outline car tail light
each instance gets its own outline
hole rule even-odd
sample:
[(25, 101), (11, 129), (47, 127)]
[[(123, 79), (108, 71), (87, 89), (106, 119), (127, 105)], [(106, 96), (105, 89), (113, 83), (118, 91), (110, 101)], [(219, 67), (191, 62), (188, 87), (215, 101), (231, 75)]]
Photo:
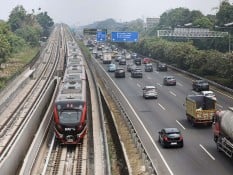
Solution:
[(182, 141), (183, 139), (182, 135), (181, 137), (180, 135), (179, 141)]
[(163, 137), (164, 141), (168, 141), (168, 137), (165, 136)]

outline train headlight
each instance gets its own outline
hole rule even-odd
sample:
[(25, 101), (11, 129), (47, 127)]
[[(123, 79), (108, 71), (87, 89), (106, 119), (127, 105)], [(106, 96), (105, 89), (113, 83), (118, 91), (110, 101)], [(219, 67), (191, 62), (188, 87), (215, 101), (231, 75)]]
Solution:
[(57, 124), (56, 127), (59, 131), (63, 131), (63, 129), (61, 125), (59, 124)]

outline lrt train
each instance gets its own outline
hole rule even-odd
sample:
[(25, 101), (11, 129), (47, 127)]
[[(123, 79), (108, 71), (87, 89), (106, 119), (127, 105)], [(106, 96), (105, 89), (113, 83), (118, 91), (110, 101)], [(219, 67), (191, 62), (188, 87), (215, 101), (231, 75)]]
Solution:
[(86, 125), (87, 117), (86, 90), (86, 77), (85, 68), (83, 62), (83, 56), (78, 46), (74, 41), (70, 41), (67, 45), (67, 56), (64, 75), (60, 88), (55, 101), (54, 109), (53, 113), (54, 121), (54, 127), (55, 137), (57, 141), (61, 144), (66, 144), (64, 145), (73, 144), (77, 144), (81, 143), (86, 133), (87, 129), (87, 123)]

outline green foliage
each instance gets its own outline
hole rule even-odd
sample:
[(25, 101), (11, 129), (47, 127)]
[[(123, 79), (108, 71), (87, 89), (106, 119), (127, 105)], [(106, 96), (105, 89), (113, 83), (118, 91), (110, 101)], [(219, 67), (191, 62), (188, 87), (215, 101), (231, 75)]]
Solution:
[(198, 50), (193, 46), (191, 42), (185, 43), (187, 42), (172, 42), (157, 38), (149, 38), (140, 40), (137, 44), (132, 47), (128, 46), (128, 47), (141, 54), (147, 56), (151, 55), (151, 57), (158, 60), (175, 66), (179, 68), (190, 72), (210, 79), (227, 86), (233, 88), (233, 54), (228, 53), (226, 54), (221, 53), (215, 50), (211, 50), (207, 51)]
[(16, 53), (20, 51), (25, 47), (27, 46), (27, 45), (24, 39), (12, 33), (13, 34), (9, 35), (8, 40), (11, 46), (11, 51), (12, 53)]
[(51, 17), (50, 19), (50, 16), (48, 16), (47, 12), (44, 12), (40, 13), (36, 16), (38, 23), (42, 26), (43, 30), (42, 35), (40, 36), (47, 37), (49, 36), (51, 27), (55, 24), (54, 23)]
[(231, 5), (228, 1), (224, 0), (220, 5), (219, 11), (217, 12), (216, 17), (217, 23), (215, 23), (219, 26), (224, 26), (224, 24), (233, 22), (233, 5)]
[(47, 37), (50, 33), (49, 29), (52, 25), (53, 27), (53, 22), (51, 18), (47, 15), (47, 12), (41, 13), (37, 16), (33, 14), (27, 14), (25, 9), (21, 5), (17, 5), (11, 12), (9, 16), (9, 20), (7, 22), (1, 21), (0, 22), (0, 64), (5, 62), (9, 56), (10, 56), (14, 53), (21, 52), (24, 48), (28, 48), (30, 44), (30, 46), (34, 47), (39, 45), (39, 41), (41, 36), (42, 36), (46, 33)]
[(37, 46), (39, 43), (40, 35), (41, 31), (40, 28), (31, 26), (25, 26), (25, 27), (18, 29), (15, 31), (16, 35), (20, 36), (21, 37), (26, 41), (32, 46)]
[(22, 27), (23, 24), (26, 17), (26, 10), (22, 7), (24, 6), (18, 5), (20, 6), (17, 6), (12, 10), (10, 15), (9, 17), (8, 24), (10, 25), (11, 29), (13, 32)]
[(1, 34), (0, 35), (0, 63), (2, 63), (6, 61), (6, 57), (9, 56), (11, 47), (10, 48), (10, 43), (8, 41), (5, 35)]
[(184, 26), (184, 24), (191, 23), (195, 20), (200, 18), (203, 17), (202, 13), (199, 11), (191, 11), (190, 13), (189, 9), (183, 8), (179, 7), (181, 8), (172, 9), (168, 11), (163, 13), (160, 17), (160, 21), (159, 25), (162, 26), (168, 27), (169, 26), (173, 28), (179, 26)]
[(202, 17), (200, 18), (199, 18), (193, 21), (193, 25), (196, 26), (198, 26), (202, 28), (212, 28), (213, 24), (209, 18), (207, 17)]

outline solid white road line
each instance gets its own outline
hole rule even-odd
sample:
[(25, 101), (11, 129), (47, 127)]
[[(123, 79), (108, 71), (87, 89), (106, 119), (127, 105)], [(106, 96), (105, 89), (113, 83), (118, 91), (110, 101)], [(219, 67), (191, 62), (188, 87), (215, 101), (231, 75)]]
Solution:
[(184, 131), (186, 129), (177, 119), (176, 121), (183, 129)]
[(214, 88), (210, 88), (217, 92), (231, 99), (233, 99), (233, 97), (226, 94)]
[(207, 153), (212, 160), (216, 160), (215, 159), (204, 147), (200, 144), (199, 144), (202, 149)]
[(159, 103), (158, 104), (163, 110), (167, 110)]
[(173, 94), (171, 95), (176, 96), (176, 94), (174, 92), (170, 91), (169, 90), (170, 94)]
[(223, 108), (223, 106), (217, 103), (216, 104), (217, 106), (221, 108)]

